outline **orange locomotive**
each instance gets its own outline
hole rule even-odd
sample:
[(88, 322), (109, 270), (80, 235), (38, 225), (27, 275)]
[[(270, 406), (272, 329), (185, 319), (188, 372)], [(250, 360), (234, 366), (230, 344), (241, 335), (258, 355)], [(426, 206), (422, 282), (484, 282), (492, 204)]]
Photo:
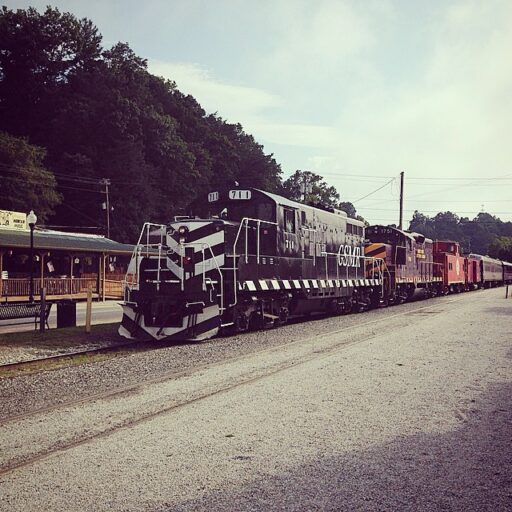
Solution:
[[(418, 233), (407, 232), (394, 227), (378, 225), (367, 227), (366, 232), (368, 242), (365, 248), (365, 257), (381, 259), (383, 268), (379, 269), (383, 278), (382, 303), (386, 305), (400, 303), (413, 298), (421, 290), (424, 296), (434, 296), (442, 292), (442, 277), (435, 272), (436, 264), (433, 257), (433, 241)], [(374, 277), (376, 269), (367, 267), (367, 275), (370, 279)]]

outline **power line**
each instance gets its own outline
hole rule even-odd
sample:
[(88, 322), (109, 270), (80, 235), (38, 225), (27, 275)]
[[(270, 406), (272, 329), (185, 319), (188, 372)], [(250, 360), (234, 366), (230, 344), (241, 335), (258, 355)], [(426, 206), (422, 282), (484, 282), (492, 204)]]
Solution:
[[(379, 208), (367, 207), (363, 206), (358, 208), (360, 210), (383, 211), (395, 211), (395, 209), (385, 208)], [(404, 209), (405, 212), (413, 212), (417, 211), (420, 213), (440, 213), (442, 210), (419, 210), (416, 208), (414, 209)], [(466, 211), (462, 211), (458, 210), (458, 213), (462, 213), (471, 214), (476, 210)], [(493, 213), (497, 214), (512, 214), (512, 212), (504, 212), (501, 211)], [(479, 212), (480, 214), (480, 209)]]
[(480, 177), (463, 177), (465, 178), (459, 177), (415, 177), (407, 178), (408, 181), (415, 181), (420, 180), (424, 181), (428, 180), (433, 181), (477, 181), (500, 180), (512, 180), (512, 176), (507, 175), (500, 177), (486, 177), (488, 178)]
[(39, 186), (53, 188), (55, 187), (65, 189), (81, 191), (99, 193), (103, 193), (103, 191), (96, 190), (83, 188), (73, 187), (63, 185), (46, 183), (39, 181), (33, 181), (29, 179), (11, 177), (9, 176), (4, 176), (3, 179), (5, 179), (18, 182), (29, 183), (33, 185), (37, 185)]
[[(465, 184), (452, 186), (439, 190), (433, 192), (435, 193), (444, 192), (453, 190), (455, 187), (455, 189), (459, 189), (465, 187), (473, 186), (477, 185), (481, 187), (483, 185), (479, 183), (478, 184), (474, 183), (467, 183)], [(486, 180), (493, 181), (497, 179), (507, 178), (512, 175), (512, 173), (507, 174), (507, 175), (499, 177), (495, 177), (487, 178), (488, 179)], [(414, 198), (423, 196), (426, 194), (431, 194), (431, 192), (427, 192), (422, 194), (417, 194), (409, 197), (409, 199), (414, 199)], [(489, 184), (486, 185), (489, 186)]]
[(97, 219), (95, 219), (89, 215), (81, 211), (67, 203), (64, 202), (60, 205), (58, 206), (63, 206), (79, 214), (84, 217), (88, 218), (88, 219), (94, 221), (92, 222), (97, 222)]
[(360, 198), (355, 201), (352, 201), (352, 203), (355, 203), (360, 201), (372, 195), (385, 187), (397, 179), (394, 176), (393, 178), (384, 184), (380, 187), (366, 195)]
[[(66, 174), (56, 173), (48, 169), (40, 169), (49, 173), (54, 177), (59, 179), (73, 181), (81, 182), (91, 184), (97, 184), (99, 180), (95, 178), (82, 177), (71, 175)], [(34, 169), (30, 168), (5, 164), (0, 163), (0, 167), (4, 168), (4, 172), (9, 172), (19, 174), (15, 171), (25, 171), (32, 172)]]

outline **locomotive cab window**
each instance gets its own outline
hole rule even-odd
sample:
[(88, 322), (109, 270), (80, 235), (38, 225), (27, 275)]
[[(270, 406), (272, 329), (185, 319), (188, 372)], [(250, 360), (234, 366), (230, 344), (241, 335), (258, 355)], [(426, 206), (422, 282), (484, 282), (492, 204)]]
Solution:
[(285, 208), (284, 209), (284, 227), (286, 232), (291, 233), (295, 233), (296, 231), (295, 218), (295, 211), (291, 209)]
[(276, 220), (274, 218), (272, 206), (270, 203), (260, 203), (257, 207), (258, 218), (262, 220), (268, 221), (272, 221)]

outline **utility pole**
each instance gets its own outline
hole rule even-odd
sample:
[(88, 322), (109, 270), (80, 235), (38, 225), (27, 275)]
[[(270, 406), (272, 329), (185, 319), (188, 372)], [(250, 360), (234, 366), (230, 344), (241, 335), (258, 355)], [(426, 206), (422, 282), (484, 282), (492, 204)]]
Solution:
[(400, 174), (400, 202), (399, 223), (399, 229), (402, 230), (403, 228), (403, 202), (404, 182), (404, 174), (403, 170)]
[(107, 217), (107, 238), (110, 238), (110, 214), (109, 193), (109, 187), (111, 183), (110, 179), (104, 178), (100, 180), (100, 184), (105, 186), (105, 190), (106, 200), (104, 204), (105, 206)]

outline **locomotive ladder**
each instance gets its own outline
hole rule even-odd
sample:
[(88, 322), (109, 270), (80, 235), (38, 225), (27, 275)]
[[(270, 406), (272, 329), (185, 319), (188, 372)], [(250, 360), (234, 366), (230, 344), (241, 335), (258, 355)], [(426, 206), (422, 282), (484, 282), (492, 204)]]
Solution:
[[(157, 278), (155, 281), (158, 289), (161, 282), (160, 273), (166, 269), (160, 269), (160, 260), (162, 252), (163, 242), (166, 235), (166, 225), (146, 222), (144, 225), (136, 245), (133, 250), (127, 273), (122, 283), (124, 294), (124, 300), (129, 303), (129, 293), (134, 287), (138, 287), (140, 278), (139, 268), (139, 261), (143, 256), (147, 257), (158, 256), (158, 266), (156, 270), (157, 274)], [(159, 241), (156, 243), (150, 243), (150, 236), (159, 236)], [(135, 264), (134, 273), (129, 272), (133, 260)], [(144, 237), (146, 243), (143, 243)]]

